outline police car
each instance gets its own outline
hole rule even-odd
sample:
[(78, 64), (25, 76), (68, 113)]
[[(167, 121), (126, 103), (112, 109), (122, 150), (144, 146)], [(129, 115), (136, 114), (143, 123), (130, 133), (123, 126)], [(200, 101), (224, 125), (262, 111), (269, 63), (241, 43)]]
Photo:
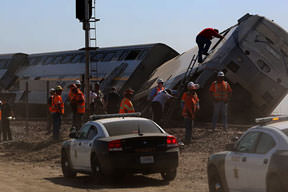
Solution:
[(95, 176), (116, 174), (119, 175), (139, 173), (147, 174), (152, 173), (161, 173), (164, 180), (169, 181), (174, 179), (176, 175), (178, 164), (179, 149), (177, 140), (174, 136), (167, 133), (153, 121), (149, 119), (138, 117), (140, 115), (136, 113), (134, 114), (117, 114), (92, 116), (93, 120), (88, 122), (80, 129), (79, 134), (70, 134), (71, 139), (63, 143), (61, 153), (61, 158), (62, 170), (64, 177), (75, 177), (77, 173), (87, 173)]
[(253, 127), (247, 130), (234, 145), (230, 145), (230, 151), (221, 152), (214, 154), (209, 157), (207, 169), (208, 175), (209, 191), (212, 192), (265, 192), (288, 192), (288, 184), (287, 180), (288, 176), (288, 117), (284, 116), (272, 117), (255, 119), (259, 125)]

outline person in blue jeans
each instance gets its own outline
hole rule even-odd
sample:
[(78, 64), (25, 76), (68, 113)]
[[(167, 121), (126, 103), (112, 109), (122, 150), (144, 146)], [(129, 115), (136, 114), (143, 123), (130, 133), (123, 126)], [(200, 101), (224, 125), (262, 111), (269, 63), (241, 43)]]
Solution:
[(217, 80), (212, 83), (209, 89), (211, 97), (213, 98), (214, 106), (214, 111), (212, 121), (212, 130), (214, 131), (216, 128), (216, 124), (218, 120), (220, 114), (222, 115), (224, 130), (226, 131), (228, 128), (227, 117), (227, 113), (228, 103), (232, 95), (232, 90), (228, 82), (224, 81), (224, 74), (221, 70), (217, 75)]

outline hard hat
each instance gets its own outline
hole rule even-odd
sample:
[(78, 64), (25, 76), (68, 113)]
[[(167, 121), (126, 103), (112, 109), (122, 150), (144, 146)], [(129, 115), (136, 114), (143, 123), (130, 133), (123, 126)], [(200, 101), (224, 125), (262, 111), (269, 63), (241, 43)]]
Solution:
[(220, 70), (217, 74), (217, 77), (224, 77), (225, 76), (223, 72), (221, 71)]
[(80, 80), (75, 80), (75, 84), (77, 85), (81, 85), (81, 84)]
[(199, 84), (195, 84), (195, 83), (191, 81), (192, 82), (188, 82), (187, 87), (187, 89), (191, 90), (192, 88), (192, 90), (199, 89), (200, 85)]
[(162, 83), (164, 83), (162, 79), (158, 79), (157, 82), (157, 84)]
[(214, 28), (214, 32), (215, 30), (218, 34), (219, 32), (219, 30)]
[(61, 90), (62, 92), (63, 88), (59, 85), (56, 87), (56, 91), (60, 91)]
[(55, 92), (55, 89), (54, 88), (50, 88), (49, 92)]

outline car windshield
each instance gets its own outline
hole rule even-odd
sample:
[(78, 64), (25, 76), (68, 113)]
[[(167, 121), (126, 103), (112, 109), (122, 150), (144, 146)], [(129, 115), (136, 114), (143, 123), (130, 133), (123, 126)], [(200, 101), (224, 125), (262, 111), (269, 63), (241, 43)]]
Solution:
[(281, 131), (284, 133), (287, 137), (288, 135), (288, 129), (285, 129)]
[(110, 136), (114, 136), (130, 134), (137, 134), (138, 132), (138, 130), (141, 134), (150, 133), (162, 133), (162, 132), (153, 121), (147, 120), (129, 120), (125, 121), (109, 122), (108, 122), (104, 124), (104, 125)]

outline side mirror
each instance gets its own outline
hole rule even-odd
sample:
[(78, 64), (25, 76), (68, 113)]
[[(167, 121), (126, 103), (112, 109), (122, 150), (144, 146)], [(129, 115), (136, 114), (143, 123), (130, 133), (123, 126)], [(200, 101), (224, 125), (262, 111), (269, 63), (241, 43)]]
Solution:
[(235, 149), (234, 145), (235, 147), (235, 143), (230, 143), (225, 145), (225, 150), (230, 151), (234, 151)]
[(70, 138), (74, 138), (74, 139), (78, 138), (78, 136), (77, 132), (70, 132), (69, 136)]

